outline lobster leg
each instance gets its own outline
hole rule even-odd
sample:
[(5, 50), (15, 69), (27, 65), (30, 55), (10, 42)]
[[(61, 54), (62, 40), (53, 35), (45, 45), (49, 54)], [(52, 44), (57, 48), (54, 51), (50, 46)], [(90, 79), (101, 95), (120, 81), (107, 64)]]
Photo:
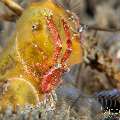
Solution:
[(72, 50), (72, 43), (70, 33), (69, 26), (68, 26), (66, 21), (63, 19), (62, 18), (63, 27), (65, 32), (66, 38), (66, 39), (67, 48), (64, 54), (62, 59), (61, 60), (61, 64), (65, 65), (64, 64), (64, 62), (70, 57)]
[(52, 36), (54, 45), (55, 47), (54, 53), (52, 59), (54, 65), (57, 61), (60, 55), (62, 47), (62, 44), (60, 36), (54, 23), (51, 16), (50, 18), (48, 17), (46, 17), (47, 21), (47, 25), (50, 32)]
[(43, 77), (43, 79), (41, 85), (42, 92), (47, 93), (48, 93), (56, 87), (54, 86), (56, 86), (62, 82), (60, 79), (61, 76), (63, 72), (64, 71), (60, 68), (52, 67), (49, 72), (46, 73)]
[(56, 27), (53, 21), (52, 17), (46, 17), (47, 23), (48, 28), (51, 34), (55, 48), (52, 58), (52, 63), (53, 67), (44, 75), (42, 80), (41, 87), (42, 91), (46, 93), (50, 92), (59, 82), (60, 81), (59, 79), (62, 73), (61, 65), (60, 67), (56, 67), (55, 65), (58, 61), (59, 58), (61, 54), (62, 46), (62, 42), (60, 36)]
[[(55, 49), (51, 60), (50, 65), (53, 66), (58, 62), (59, 57), (61, 54), (60, 55), (62, 48), (62, 42), (58, 31), (56, 27), (52, 18), (52, 16), (47, 17), (49, 16), (44, 17), (46, 18), (47, 25), (52, 37), (53, 43), (55, 47)], [(43, 67), (45, 70), (47, 62), (45, 62), (42, 64), (37, 63), (33, 66), (39, 67), (37, 68), (42, 67)], [(39, 52), (40, 51), (41, 53), (40, 47), (39, 49), (39, 45), (38, 47), (36, 43), (34, 46), (35, 48), (35, 45)], [(46, 54), (45, 56), (47, 57)]]
[[(59, 66), (55, 66), (50, 69), (49, 72), (46, 73), (43, 77), (43, 79), (41, 85), (42, 92), (48, 93), (49, 92), (57, 85), (60, 83), (60, 78), (62, 74), (63, 72), (64, 74), (65, 69), (64, 71), (65, 67), (64, 69), (65, 65), (64, 62), (68, 59), (72, 51), (72, 44), (70, 36), (69, 28), (66, 22), (62, 19), (64, 29), (66, 37), (67, 48), (61, 60), (61, 63), (57, 65)], [(53, 28), (53, 24), (52, 24), (48, 26), (50, 27), (49, 28), (52, 34), (52, 36), (54, 31), (54, 33), (56, 32), (54, 26)], [(55, 42), (57, 42), (56, 44), (60, 43), (58, 33), (57, 36), (53, 36), (54, 39)], [(58, 55), (60, 55), (58, 54), (59, 48), (58, 51), (54, 54)], [(52, 22), (53, 21), (49, 21), (48, 23)], [(57, 56), (57, 57), (58, 58), (60, 56)], [(57, 40), (58, 37), (58, 41)], [(57, 48), (55, 49), (57, 50)]]

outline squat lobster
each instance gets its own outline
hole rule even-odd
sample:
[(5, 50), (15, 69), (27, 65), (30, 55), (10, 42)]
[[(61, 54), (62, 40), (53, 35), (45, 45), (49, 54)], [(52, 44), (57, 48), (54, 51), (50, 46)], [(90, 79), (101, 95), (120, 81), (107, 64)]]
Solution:
[(57, 63), (58, 60), (61, 53), (62, 45), (61, 39), (56, 27), (55, 27), (54, 23), (51, 16), (51, 18), (46, 17), (47, 21), (47, 24), (53, 38), (55, 46), (56, 46), (55, 51), (53, 57), (54, 64), (53, 66), (43, 77), (41, 85), (41, 88), (43, 92), (50, 92), (54, 87), (55, 86), (61, 81), (59, 80), (62, 74), (63, 73), (64, 73), (66, 65), (65, 64), (66, 60), (70, 57), (72, 50), (72, 45), (70, 33), (69, 27), (66, 21), (63, 18), (62, 20), (64, 31), (65, 31), (66, 39), (67, 48), (61, 60), (60, 59), (60, 63)]

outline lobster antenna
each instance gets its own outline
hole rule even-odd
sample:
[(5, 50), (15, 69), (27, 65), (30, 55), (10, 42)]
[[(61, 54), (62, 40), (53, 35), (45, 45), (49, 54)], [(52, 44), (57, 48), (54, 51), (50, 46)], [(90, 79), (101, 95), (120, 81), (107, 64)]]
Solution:
[(107, 32), (120, 32), (120, 28), (116, 29), (118, 28), (109, 28), (99, 27), (91, 26), (84, 24), (80, 24), (80, 28), (79, 28), (78, 32), (80, 32), (80, 33), (85, 31), (88, 30), (100, 31)]

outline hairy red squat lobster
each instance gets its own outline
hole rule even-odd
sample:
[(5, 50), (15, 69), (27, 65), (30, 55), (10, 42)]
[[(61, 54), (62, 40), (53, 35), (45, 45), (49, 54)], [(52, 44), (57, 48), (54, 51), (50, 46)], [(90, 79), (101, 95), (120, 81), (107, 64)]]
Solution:
[(61, 60), (60, 59), (60, 63), (57, 63), (57, 62), (59, 59), (59, 57), (61, 53), (62, 48), (62, 44), (61, 39), (56, 27), (55, 26), (53, 21), (52, 18), (50, 18), (46, 17), (47, 21), (47, 24), (50, 31), (52, 35), (54, 42), (54, 43), (56, 47), (55, 46), (55, 51), (53, 57), (53, 59), (54, 63), (53, 61), (54, 66), (43, 76), (42, 85), (41, 83), (41, 88), (43, 92), (50, 92), (54, 87), (55, 86), (61, 81), (59, 80), (62, 74), (65, 71), (66, 67), (65, 63), (68, 58), (70, 57), (72, 50), (72, 45), (70, 30), (68, 29), (70, 29), (67, 23), (63, 18), (62, 20), (63, 26), (65, 33), (66, 37), (66, 41), (67, 47), (65, 52)]

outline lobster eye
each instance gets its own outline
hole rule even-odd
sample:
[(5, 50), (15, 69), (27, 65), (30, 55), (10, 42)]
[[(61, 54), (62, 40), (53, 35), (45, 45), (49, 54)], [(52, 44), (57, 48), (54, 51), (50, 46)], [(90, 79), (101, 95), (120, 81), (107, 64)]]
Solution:
[(34, 23), (32, 26), (32, 30), (33, 32), (36, 31), (40, 30), (41, 26), (39, 23)]

